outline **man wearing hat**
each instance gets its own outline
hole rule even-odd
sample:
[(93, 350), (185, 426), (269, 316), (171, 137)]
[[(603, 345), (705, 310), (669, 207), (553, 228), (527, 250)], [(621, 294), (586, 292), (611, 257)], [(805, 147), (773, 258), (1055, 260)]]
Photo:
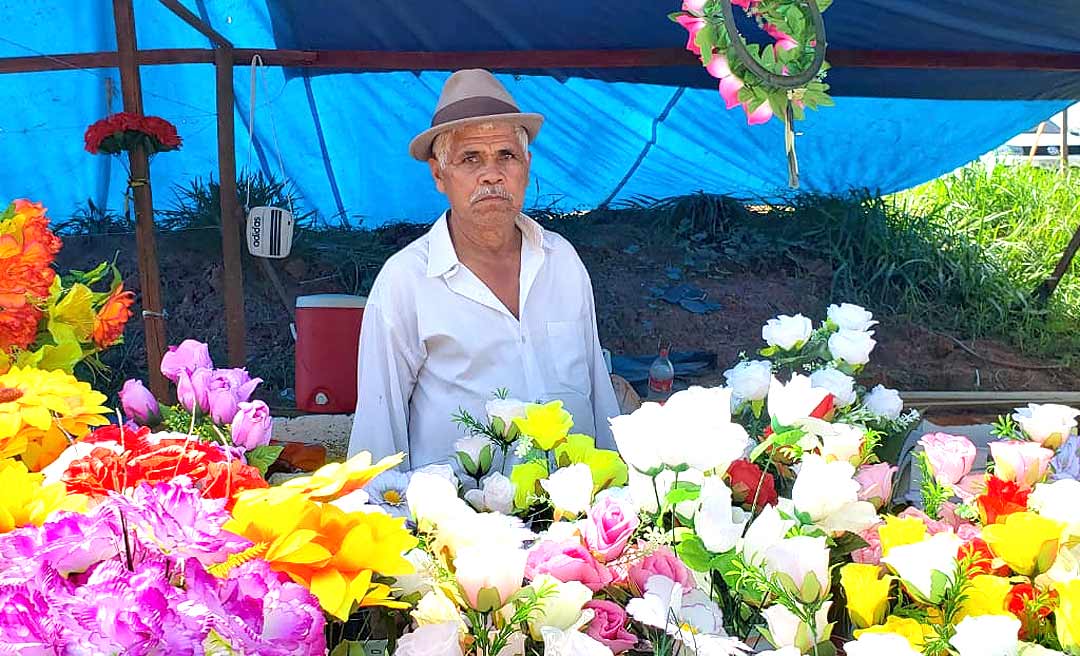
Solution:
[(598, 447), (614, 448), (607, 419), (618, 414), (618, 406), (598, 340), (593, 293), (587, 271), (570, 243), (521, 213), (530, 172), (529, 144), (536, 138), (544, 117), (522, 112), (502, 84), (487, 70), (462, 70), (451, 75), (445, 84), (429, 128), (413, 139), (408, 150), (415, 159), (428, 163), (436, 188), (447, 197), (450, 206), (426, 234), (390, 258), (377, 276), (367, 300), (360, 337), (357, 408), (349, 448), (350, 455), (365, 449), (380, 457), (401, 451), (408, 455), (404, 468), (412, 469), (450, 460), (462, 431), (451, 419), (462, 408), (484, 421), (486, 404), (498, 388), (506, 388), (512, 397), (531, 402), (561, 401), (574, 418), (573, 431), (596, 436)]

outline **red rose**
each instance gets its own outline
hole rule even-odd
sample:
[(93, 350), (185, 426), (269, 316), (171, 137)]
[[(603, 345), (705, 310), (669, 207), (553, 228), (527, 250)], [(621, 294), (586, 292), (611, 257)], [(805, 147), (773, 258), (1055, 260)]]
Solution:
[(758, 510), (767, 505), (773, 505), (777, 503), (778, 497), (773, 476), (764, 472), (760, 467), (746, 460), (736, 460), (729, 467), (727, 471), (729, 485), (732, 491), (733, 501), (749, 508), (753, 504), (752, 510)]
[(88, 456), (72, 462), (61, 477), (69, 493), (93, 496), (102, 496), (110, 492), (122, 492), (127, 485), (127, 453), (118, 454), (108, 448), (94, 448)]
[(1029, 490), (1024, 490), (1019, 487), (1016, 482), (1005, 482), (994, 475), (987, 478), (987, 491), (976, 499), (980, 510), (981, 520), (984, 525), (998, 523), (1010, 514), (1027, 510)]

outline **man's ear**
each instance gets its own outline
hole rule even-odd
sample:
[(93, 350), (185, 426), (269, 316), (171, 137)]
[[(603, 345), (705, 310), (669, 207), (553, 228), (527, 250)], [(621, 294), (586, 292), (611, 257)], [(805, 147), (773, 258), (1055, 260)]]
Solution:
[(445, 194), (445, 187), (443, 179), (443, 176), (445, 172), (441, 167), (437, 159), (431, 157), (428, 162), (432, 177), (436, 185), (438, 191)]

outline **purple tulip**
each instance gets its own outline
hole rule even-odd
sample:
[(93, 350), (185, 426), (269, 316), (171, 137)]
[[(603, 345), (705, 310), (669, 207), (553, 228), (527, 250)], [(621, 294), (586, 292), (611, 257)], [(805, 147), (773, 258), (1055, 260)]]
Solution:
[(119, 396), (123, 411), (126, 417), (134, 421), (140, 426), (154, 426), (161, 422), (161, 414), (158, 402), (151, 392), (146, 388), (140, 380), (129, 379), (124, 384)]
[[(263, 382), (261, 378), (251, 378), (246, 369), (240, 368), (232, 369), (215, 369), (209, 383), (209, 387), (211, 391), (218, 389), (227, 389), (232, 391), (238, 402), (249, 401), (252, 393), (261, 382)], [(225, 419), (226, 423), (231, 420), (231, 416)]]
[(240, 402), (231, 427), (233, 444), (248, 451), (262, 445), (269, 444), (272, 430), (272, 420), (268, 406), (263, 401), (258, 400), (251, 402)]
[(213, 369), (213, 363), (209, 355), (207, 344), (189, 339), (184, 341), (178, 346), (170, 346), (168, 352), (163, 355), (160, 367), (163, 375), (174, 383), (178, 383), (182, 372), (186, 372), (189, 376), (199, 368)]
[(177, 396), (181, 405), (191, 413), (200, 412), (204, 414), (209, 412), (209, 384), (212, 372), (209, 368), (199, 368), (190, 374), (186, 371), (181, 371), (177, 383)]

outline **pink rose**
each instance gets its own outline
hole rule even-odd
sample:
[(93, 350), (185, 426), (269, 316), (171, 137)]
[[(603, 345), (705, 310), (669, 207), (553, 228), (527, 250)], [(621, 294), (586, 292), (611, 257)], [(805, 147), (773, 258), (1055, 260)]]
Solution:
[(880, 565), (882, 554), (882, 548), (878, 531), (880, 524), (859, 532), (859, 535), (869, 546), (854, 550), (851, 555), (853, 561), (857, 563), (866, 564)]
[(604, 495), (587, 513), (586, 518), (581, 524), (585, 544), (601, 562), (609, 562), (619, 557), (623, 552), (630, 538), (639, 524), (638, 517), (632, 506), (618, 500), (612, 495)]
[(871, 465), (863, 465), (856, 472), (855, 479), (860, 485), (858, 496), (859, 501), (869, 501), (879, 510), (891, 500), (893, 485), (893, 475), (898, 468), (887, 463), (879, 463)]
[(590, 609), (594, 611), (594, 618), (589, 625), (586, 634), (608, 647), (613, 653), (617, 654), (628, 650), (637, 643), (637, 637), (626, 630), (627, 620), (627, 615), (623, 608), (614, 602), (603, 600), (591, 600), (584, 605), (584, 609)]
[(955, 485), (972, 469), (976, 455), (976, 447), (967, 437), (951, 435), (944, 433), (931, 433), (923, 436), (919, 441), (929, 459), (932, 472), (940, 484), (951, 486)]
[(541, 574), (548, 574), (562, 582), (579, 581), (595, 593), (607, 585), (612, 581), (612, 576), (608, 569), (598, 562), (584, 545), (575, 541), (556, 542), (548, 540), (540, 543), (530, 550), (526, 564), (526, 578), (531, 580)]
[(1008, 441), (996, 441), (989, 444), (990, 452), (995, 464), (994, 475), (1005, 482), (1016, 482), (1021, 489), (1031, 489), (1033, 485), (1045, 478), (1050, 461), (1054, 455), (1053, 451), (1042, 446), (1036, 442)]
[(703, 13), (706, 0), (683, 0), (682, 7), (683, 11), (687, 11), (699, 15)]
[(646, 583), (651, 576), (662, 575), (682, 585), (684, 590), (694, 587), (692, 574), (670, 549), (663, 547), (654, 552), (630, 568), (629, 577), (638, 592), (643, 593), (646, 588)]
[(923, 522), (927, 529), (929, 535), (945, 532), (953, 532), (953, 527), (949, 522), (942, 520), (933, 520), (921, 510), (914, 507), (907, 507), (897, 516), (903, 518), (916, 518)]

